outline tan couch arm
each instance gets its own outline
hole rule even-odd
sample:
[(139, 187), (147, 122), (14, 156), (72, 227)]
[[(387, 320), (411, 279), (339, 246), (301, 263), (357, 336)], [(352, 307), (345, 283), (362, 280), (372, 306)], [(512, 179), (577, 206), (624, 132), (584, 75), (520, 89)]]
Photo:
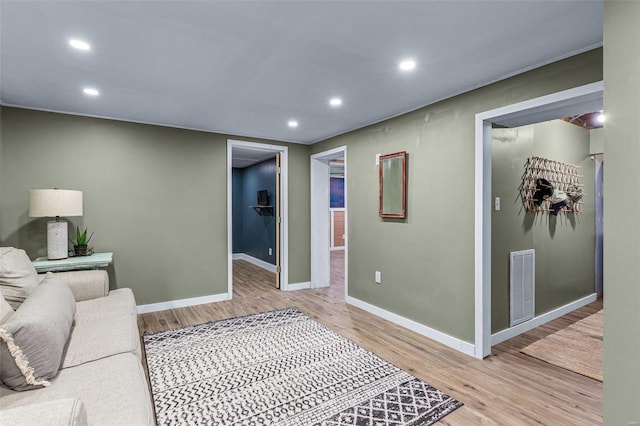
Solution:
[(77, 399), (60, 399), (51, 401), (31, 404), (10, 409), (0, 411), (0, 418), (3, 425), (9, 425), (40, 426), (44, 425), (51, 426), (87, 426), (87, 413), (83, 403)]
[[(56, 277), (68, 283), (77, 302), (107, 296), (109, 292), (109, 279), (106, 270), (83, 270), (81, 271), (57, 272), (53, 273)], [(44, 274), (40, 275), (44, 278)]]

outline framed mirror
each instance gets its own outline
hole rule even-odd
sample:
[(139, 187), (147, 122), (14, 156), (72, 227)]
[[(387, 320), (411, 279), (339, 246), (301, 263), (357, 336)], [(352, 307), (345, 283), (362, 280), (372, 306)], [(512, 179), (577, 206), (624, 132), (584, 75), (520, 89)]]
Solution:
[(379, 180), (380, 184), (379, 203), (379, 216), (391, 218), (406, 218), (406, 151), (396, 153), (380, 156), (379, 167)]

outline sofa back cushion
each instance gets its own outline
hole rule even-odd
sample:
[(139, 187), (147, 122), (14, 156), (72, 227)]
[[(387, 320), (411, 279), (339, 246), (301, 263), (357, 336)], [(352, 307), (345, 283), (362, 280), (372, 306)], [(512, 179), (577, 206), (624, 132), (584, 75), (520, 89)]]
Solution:
[(0, 290), (8, 303), (16, 310), (33, 289), (38, 285), (39, 281), (35, 268), (24, 250), (18, 249), (11, 247), (0, 247)]
[(2, 292), (0, 292), (0, 326), (14, 311), (14, 310), (11, 305), (9, 305), (7, 301), (4, 298)]
[(60, 366), (65, 346), (69, 336), (75, 313), (75, 300), (69, 286), (49, 272), (44, 281), (32, 291), (30, 295), (7, 321), (0, 326), (0, 379), (7, 386), (15, 390), (28, 390), (50, 385), (48, 380), (56, 375)]

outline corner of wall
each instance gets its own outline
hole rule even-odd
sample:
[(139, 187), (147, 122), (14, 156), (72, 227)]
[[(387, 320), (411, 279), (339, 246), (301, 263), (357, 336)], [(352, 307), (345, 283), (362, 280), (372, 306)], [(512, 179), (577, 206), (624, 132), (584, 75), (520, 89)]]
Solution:
[(4, 148), (4, 111), (5, 107), (0, 104), (0, 244), (3, 244), (4, 238), (4, 215), (3, 200), (5, 199), (3, 195), (3, 170)]

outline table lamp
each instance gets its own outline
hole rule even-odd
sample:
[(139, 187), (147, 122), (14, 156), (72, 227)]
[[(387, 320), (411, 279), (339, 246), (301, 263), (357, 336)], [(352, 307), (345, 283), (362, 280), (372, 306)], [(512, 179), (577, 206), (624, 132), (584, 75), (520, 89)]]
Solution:
[(38, 189), (29, 191), (29, 217), (55, 217), (56, 221), (49, 221), (47, 227), (47, 256), (49, 260), (56, 260), (68, 258), (68, 225), (66, 221), (60, 219), (60, 217), (83, 216), (83, 200), (81, 191), (69, 190), (56, 189)]

